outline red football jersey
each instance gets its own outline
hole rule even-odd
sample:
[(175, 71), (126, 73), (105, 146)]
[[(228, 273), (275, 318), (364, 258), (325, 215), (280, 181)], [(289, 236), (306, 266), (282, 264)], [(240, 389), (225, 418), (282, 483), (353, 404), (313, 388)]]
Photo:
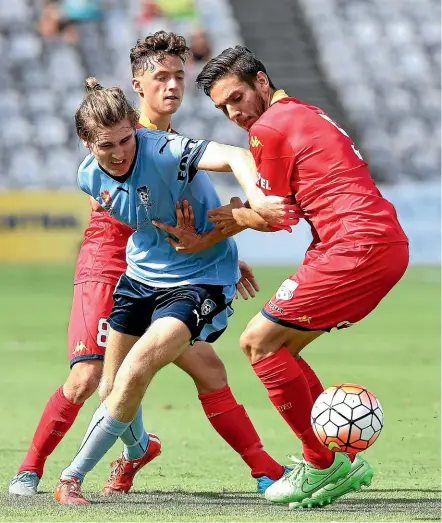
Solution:
[[(89, 281), (100, 281), (114, 285), (125, 271), (127, 266), (126, 259), (126, 247), (128, 239), (134, 231), (126, 225), (113, 218), (106, 212), (98, 212), (92, 211), (90, 220), (84, 234), (84, 238), (77, 261), (74, 279), (74, 284)], [(140, 121), (136, 128), (147, 128), (158, 129), (146, 119)]]
[(258, 185), (266, 195), (293, 196), (301, 208), (306, 220), (310, 223), (315, 243), (327, 248), (338, 243), (357, 245), (399, 242), (408, 242), (407, 238), (398, 221), (394, 206), (382, 196), (371, 177), (366, 163), (348, 135), (320, 109), (288, 96), (282, 90), (274, 94), (271, 106), (255, 123), (249, 131), (249, 144), (259, 172)]
[(74, 279), (74, 284), (89, 281), (98, 281), (115, 285), (119, 278), (126, 271), (126, 247), (128, 239), (134, 231), (129, 227), (113, 218), (106, 212), (100, 212), (92, 211), (89, 223), (84, 234), (84, 238), (77, 261)]

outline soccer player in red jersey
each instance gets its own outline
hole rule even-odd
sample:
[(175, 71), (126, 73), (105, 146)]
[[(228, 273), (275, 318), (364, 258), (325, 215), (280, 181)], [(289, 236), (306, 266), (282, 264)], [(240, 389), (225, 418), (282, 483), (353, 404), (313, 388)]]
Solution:
[[(92, 212), (77, 262), (74, 280), (74, 294), (68, 333), (68, 352), (71, 370), (67, 380), (49, 399), (41, 418), (27, 454), (16, 475), (11, 481), (9, 492), (18, 495), (32, 495), (36, 493), (46, 460), (72, 425), (82, 405), (97, 389), (102, 372), (108, 329), (107, 318), (112, 310), (114, 290), (119, 278), (126, 270), (126, 243), (133, 230), (113, 218), (91, 198)], [(209, 343), (197, 342), (187, 349), (174, 363), (193, 378), (203, 410), (212, 426), (241, 457), (250, 468), (252, 476), (257, 479), (257, 487), (260, 492), (283, 474), (284, 468), (265, 452), (259, 437), (243, 406), (238, 404), (228, 385), (225, 367)], [(141, 111), (139, 126), (162, 130), (170, 130), (171, 117), (179, 108), (184, 92), (184, 62), (188, 52), (185, 39), (176, 35), (159, 32), (138, 43), (130, 52), (134, 74), (133, 87), (139, 95)], [(104, 494), (119, 491), (128, 491), (132, 484), (134, 473), (160, 454), (160, 442), (155, 435), (144, 433), (141, 421), (140, 433), (123, 435), (125, 446), (124, 455), (111, 465), (111, 474), (103, 490)], [(238, 286), (239, 294), (247, 300), (247, 294), (253, 297), (258, 288), (251, 270), (244, 262), (240, 262), (242, 277)], [(66, 485), (66, 498), (70, 503), (81, 498), (71, 491), (73, 485)], [(184, 222), (189, 221), (189, 207), (185, 207), (183, 216), (179, 208), (176, 215)], [(218, 229), (206, 236), (219, 239), (225, 237)], [(200, 247), (204, 249), (204, 243), (198, 239)], [(103, 383), (102, 390), (109, 384)]]
[(370, 313), (401, 278), (408, 265), (408, 240), (398, 221), (394, 206), (383, 198), (370, 175), (367, 164), (347, 133), (320, 109), (298, 100), (275, 88), (262, 63), (245, 46), (227, 49), (207, 63), (197, 78), (197, 83), (228, 118), (249, 133), (249, 144), (259, 172), (259, 180), (241, 180), (252, 209), (225, 207), (209, 212), (213, 221), (226, 231), (234, 219), (239, 225), (262, 229), (262, 219), (253, 209), (258, 210), (263, 197), (291, 197), (299, 206), (299, 213), (311, 226), (313, 241), (296, 273), (287, 277), (273, 296), (249, 323), (240, 340), (241, 347), (248, 357), (256, 374), (266, 388), (272, 402), (296, 435), (302, 440), (304, 460), (297, 463), (292, 473), (273, 484), (266, 491), (266, 498), (275, 502), (291, 502), (293, 507), (323, 505), (370, 482), (373, 472), (367, 462), (358, 456), (353, 462), (344, 454), (334, 452), (318, 443), (310, 423), (311, 408), (322, 387), (314, 372), (298, 355), (302, 349), (325, 332), (350, 326)]

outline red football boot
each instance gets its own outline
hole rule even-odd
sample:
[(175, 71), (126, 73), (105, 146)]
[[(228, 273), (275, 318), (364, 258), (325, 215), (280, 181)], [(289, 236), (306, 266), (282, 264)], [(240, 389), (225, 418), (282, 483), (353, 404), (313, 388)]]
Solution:
[(90, 504), (91, 502), (85, 499), (82, 492), (81, 488), (81, 484), (78, 478), (73, 477), (68, 479), (60, 479), (54, 490), (54, 499), (62, 504)]
[(155, 458), (161, 454), (161, 443), (158, 437), (154, 434), (148, 433), (149, 439), (149, 443), (145, 453), (141, 458), (131, 460), (127, 460), (123, 454), (118, 459), (111, 463), (111, 473), (101, 492), (102, 495), (107, 496), (111, 495), (114, 493), (128, 493), (132, 486), (135, 474)]

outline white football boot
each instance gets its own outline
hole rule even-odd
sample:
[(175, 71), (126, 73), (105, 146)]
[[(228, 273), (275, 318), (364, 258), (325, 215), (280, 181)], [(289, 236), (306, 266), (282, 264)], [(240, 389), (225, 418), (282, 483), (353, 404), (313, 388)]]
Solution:
[(40, 479), (36, 472), (23, 471), (19, 473), (10, 481), (9, 488), (9, 494), (21, 496), (32, 496), (37, 494), (37, 489)]

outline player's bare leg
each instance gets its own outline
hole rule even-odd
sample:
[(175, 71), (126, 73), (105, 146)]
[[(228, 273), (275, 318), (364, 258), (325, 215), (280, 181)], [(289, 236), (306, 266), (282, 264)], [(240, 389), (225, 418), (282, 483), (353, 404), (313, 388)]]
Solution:
[(109, 331), (107, 348), (104, 362), (102, 378), (100, 383), (99, 392), (100, 400), (104, 401), (110, 393), (113, 387), (114, 381), (118, 371), (125, 358), (131, 349), (139, 339), (139, 337), (120, 333), (110, 328)]
[(85, 361), (80, 361), (73, 366), (67, 379), (63, 387), (63, 393), (68, 400), (75, 404), (82, 404), (94, 394), (99, 385), (103, 369), (103, 360), (87, 360)]
[(185, 349), (189, 344), (191, 336), (189, 328), (181, 321), (175, 318), (165, 317), (155, 321), (147, 331), (135, 344), (123, 362), (117, 373), (112, 391), (104, 402), (109, 413), (113, 418), (123, 423), (130, 422), (135, 416), (145, 392), (153, 377), (159, 370), (176, 359)]
[(41, 417), (28, 452), (17, 473), (11, 481), (9, 487), (9, 493), (20, 496), (31, 496), (37, 493), (38, 484), (42, 476), (46, 460), (59, 444), (75, 420), (82, 405), (97, 390), (104, 363), (100, 360), (86, 360), (77, 362), (72, 368), (65, 383), (50, 398)]
[[(156, 320), (147, 331), (135, 344), (125, 358), (117, 373), (112, 391), (95, 413), (90, 423), (80, 448), (71, 465), (62, 472), (61, 478), (54, 492), (55, 499), (61, 503), (65, 504), (86, 502), (79, 487), (85, 476), (115, 443), (129, 427), (136, 415), (147, 387), (158, 370), (175, 360), (189, 344), (191, 336), (189, 328), (182, 322), (174, 318), (167, 317)], [(141, 459), (132, 464), (132, 476), (147, 463)], [(114, 338), (110, 337), (108, 341), (108, 350), (112, 353), (114, 349), (112, 345)]]
[(335, 483), (350, 472), (351, 462), (344, 453), (334, 453), (322, 445), (316, 437), (310, 423), (310, 415), (313, 403), (308, 383), (299, 364), (293, 356), (297, 356), (302, 349), (321, 335), (324, 331), (308, 331), (287, 327), (271, 321), (260, 313), (254, 317), (248, 325), (240, 340), (241, 347), (249, 359), (255, 372), (268, 391), (269, 398), (287, 423), (302, 442), (303, 448), (304, 460), (296, 461), (293, 471), (276, 482), (266, 490), (266, 498), (274, 502), (286, 503), (303, 501), (328, 484)]
[(174, 362), (174, 364), (188, 374), (193, 380), (199, 394), (206, 394), (222, 388), (227, 385), (227, 375), (225, 367), (222, 361), (218, 356), (211, 345), (206, 342), (198, 341), (192, 346), (188, 346), (183, 352)]
[[(140, 407), (135, 420), (121, 437), (125, 445), (125, 449), (118, 459), (110, 464), (110, 474), (104, 485), (101, 493), (106, 496), (118, 493), (127, 493), (132, 487), (135, 474), (143, 467), (161, 454), (161, 443), (158, 437), (154, 434), (146, 432), (143, 425), (142, 416)], [(126, 356), (135, 343), (139, 340), (138, 336), (125, 335), (110, 328), (109, 337), (109, 349), (106, 354), (102, 380), (99, 392), (101, 401), (105, 400), (112, 390), (117, 372)], [(138, 455), (133, 456), (134, 450), (138, 451)]]
[(198, 342), (188, 348), (173, 362), (191, 376), (199, 393), (198, 397), (205, 413), (212, 426), (250, 468), (252, 477), (257, 480), (257, 492), (264, 492), (267, 487), (282, 476), (286, 469), (278, 463), (264, 450), (261, 440), (243, 406), (238, 404), (227, 382), (227, 376), (225, 366), (210, 344), (205, 342)]
[(259, 312), (248, 324), (240, 339), (240, 345), (252, 365), (266, 357), (270, 353), (275, 353), (284, 345), (293, 356), (300, 354), (301, 350), (324, 333), (324, 331), (315, 331), (299, 330), (281, 325), (271, 321), (266, 318)]

